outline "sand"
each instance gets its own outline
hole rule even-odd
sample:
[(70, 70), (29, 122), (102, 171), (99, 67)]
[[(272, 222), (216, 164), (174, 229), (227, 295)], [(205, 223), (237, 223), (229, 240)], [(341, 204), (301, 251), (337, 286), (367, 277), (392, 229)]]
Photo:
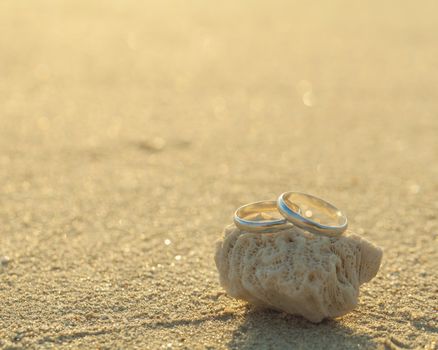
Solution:
[[(0, 348), (143, 349), (401, 349), (437, 347), (438, 191), (437, 2), (429, 1), (419, 3), (330, 1), (322, 3), (275, 1), (234, 2), (176, 1), (26, 1), (2, 0), (0, 10)], [(252, 308), (225, 295), (219, 285), (213, 260), (214, 244), (236, 207), (251, 201), (273, 198), (287, 190), (305, 191), (323, 197), (348, 212), (351, 229), (384, 248), (383, 264), (376, 278), (362, 288), (358, 309), (342, 318), (314, 325), (298, 317)]]

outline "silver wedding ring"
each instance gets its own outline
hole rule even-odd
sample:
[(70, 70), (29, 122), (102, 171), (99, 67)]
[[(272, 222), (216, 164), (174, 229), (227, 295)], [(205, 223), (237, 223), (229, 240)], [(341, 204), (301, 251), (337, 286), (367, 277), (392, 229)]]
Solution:
[(329, 203), (317, 197), (308, 194), (297, 192), (285, 192), (278, 197), (277, 204), (278, 211), (290, 222), (298, 227), (313, 233), (322, 234), (329, 236), (340, 236), (347, 228), (348, 224), (346, 215), (338, 209)]
[[(234, 215), (234, 222), (236, 226), (242, 230), (252, 232), (266, 232), (275, 231), (291, 227), (292, 226), (279, 212), (277, 208), (277, 201), (259, 201), (261, 202), (256, 202), (245, 205), (237, 209)], [(294, 208), (299, 212), (300, 208)]]

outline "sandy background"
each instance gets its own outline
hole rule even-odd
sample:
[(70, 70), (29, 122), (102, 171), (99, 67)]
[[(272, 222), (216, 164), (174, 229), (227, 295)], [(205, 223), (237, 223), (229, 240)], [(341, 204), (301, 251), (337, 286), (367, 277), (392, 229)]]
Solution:
[[(0, 2), (0, 348), (87, 348), (288, 349), (437, 348), (438, 247), (438, 2), (370, 1), (291, 2), (287, 1), (155, 1), (26, 1), (4, 0)], [(273, 312), (254, 310), (225, 296), (219, 286), (213, 259), (214, 244), (236, 207), (250, 201), (274, 198), (284, 190), (303, 190), (324, 197), (348, 212), (352, 228), (385, 249), (384, 261), (378, 276), (363, 288), (358, 309), (339, 320), (314, 325), (302, 319)]]

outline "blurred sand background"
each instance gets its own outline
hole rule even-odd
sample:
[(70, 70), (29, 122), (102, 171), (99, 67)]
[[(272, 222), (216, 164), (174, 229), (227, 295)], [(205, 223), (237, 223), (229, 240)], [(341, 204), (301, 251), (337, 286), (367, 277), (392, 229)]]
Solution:
[[(437, 348), (438, 180), (438, 3), (434, 1), (364, 1), (297, 2), (283, 1), (159, 1), (111, 0), (26, 1), (4, 0), (0, 2), (0, 349), (34, 348), (251, 349), (385, 349)], [(314, 325), (300, 318), (251, 308), (222, 294), (213, 260), (214, 244), (236, 207), (251, 201), (273, 198), (285, 190), (299, 190), (322, 196), (346, 211), (353, 229), (385, 249), (383, 264), (377, 277), (362, 289), (359, 308), (339, 320)]]

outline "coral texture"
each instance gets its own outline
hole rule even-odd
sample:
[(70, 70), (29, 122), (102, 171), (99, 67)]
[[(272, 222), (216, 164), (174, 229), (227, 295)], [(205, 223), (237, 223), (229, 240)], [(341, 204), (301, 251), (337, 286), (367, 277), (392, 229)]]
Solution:
[(364, 239), (347, 231), (342, 236), (334, 238), (309, 233), (295, 227), (272, 233), (251, 233), (242, 231), (232, 225), (225, 229), (223, 238), (217, 244), (215, 259), (220, 277), (220, 282), (230, 296), (245, 300), (253, 304), (283, 311), (291, 314), (300, 315), (313, 322), (319, 322), (326, 318), (332, 318), (344, 315), (356, 307), (358, 299), (360, 285), (371, 280), (378, 272), (382, 256), (382, 250)]

